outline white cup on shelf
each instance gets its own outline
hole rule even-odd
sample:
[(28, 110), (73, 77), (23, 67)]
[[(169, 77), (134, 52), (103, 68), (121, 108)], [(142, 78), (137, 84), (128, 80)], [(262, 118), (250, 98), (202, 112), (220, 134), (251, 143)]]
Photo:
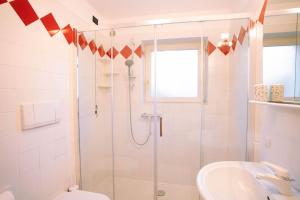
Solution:
[(270, 92), (271, 101), (274, 102), (283, 102), (284, 100), (284, 85), (282, 84), (273, 84), (275, 85), (271, 85), (270, 90), (271, 94)]
[(269, 87), (267, 85), (261, 84), (257, 84), (254, 86), (255, 92), (255, 97), (254, 97), (256, 101), (261, 101), (266, 102), (270, 100), (270, 94)]

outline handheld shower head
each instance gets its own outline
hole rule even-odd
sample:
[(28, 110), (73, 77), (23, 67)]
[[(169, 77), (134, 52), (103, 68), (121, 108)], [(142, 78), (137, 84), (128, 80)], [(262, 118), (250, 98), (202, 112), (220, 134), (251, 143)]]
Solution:
[(134, 61), (130, 59), (129, 59), (125, 61), (125, 65), (129, 68), (134, 64)]
[[(125, 64), (128, 68), (128, 77), (130, 77), (132, 76), (132, 68), (130, 68), (134, 65), (134, 61), (131, 59), (129, 59), (125, 61)], [(128, 79), (132, 80), (130, 78)]]

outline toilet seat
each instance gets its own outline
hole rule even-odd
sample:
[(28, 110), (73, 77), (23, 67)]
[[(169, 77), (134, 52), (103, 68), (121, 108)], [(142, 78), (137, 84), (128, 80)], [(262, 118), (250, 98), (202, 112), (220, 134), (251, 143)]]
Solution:
[(110, 200), (107, 196), (102, 194), (89, 192), (85, 191), (75, 190), (76, 191), (68, 192), (64, 192), (56, 197), (54, 200)]

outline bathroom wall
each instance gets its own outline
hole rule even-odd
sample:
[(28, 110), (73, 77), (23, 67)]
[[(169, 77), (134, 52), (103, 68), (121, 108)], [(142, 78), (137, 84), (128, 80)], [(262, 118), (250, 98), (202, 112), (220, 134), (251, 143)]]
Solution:
[[(61, 31), (51, 38), (40, 20), (33, 22), (26, 27), (9, 3), (2, 3), (0, 7), (0, 24), (1, 28), (0, 35), (0, 132), (0, 188), (10, 185), (18, 200), (31, 200), (50, 199), (57, 194), (76, 182), (75, 171), (75, 141), (74, 136), (76, 128), (76, 113), (74, 109), (76, 97), (75, 92), (76, 82), (74, 74), (76, 69), (75, 60), (76, 52), (73, 44), (68, 44)], [(42, 102), (45, 101), (59, 101), (61, 121), (57, 124), (26, 131), (21, 130), (20, 104), (28, 102)], [(88, 26), (85, 15), (81, 16), (76, 15), (63, 4), (58, 1), (42, 1), (33, 0), (29, 2), (40, 18), (51, 12), (61, 28), (70, 23), (74, 27)], [(24, 17), (29, 16), (30, 12), (22, 6)], [(17, 2), (27, 4), (25, 0)], [(73, 4), (74, 9), (78, 5)], [(87, 8), (87, 4), (82, 7)]]
[[(291, 176), (296, 180), (293, 184), (296, 188), (300, 189), (300, 173), (299, 175), (300, 163), (298, 159), (297, 159), (300, 152), (299, 144), (300, 138), (299, 132), (300, 128), (299, 123), (299, 109), (292, 109), (269, 106), (265, 106), (249, 104), (248, 111), (249, 111), (248, 140), (248, 158), (252, 161), (267, 161), (284, 167), (290, 170)], [(249, 98), (253, 100), (253, 85), (262, 82), (262, 63), (263, 59), (262, 55), (263, 41), (263, 26), (258, 23), (254, 29), (250, 33), (250, 59), (249, 92)], [(284, 2), (282, 3), (273, 3), (267, 7), (267, 11), (273, 11), (277, 9), (283, 9), (297, 7), (297, 2), (291, 2), (289, 3)], [(257, 8), (262, 6), (262, 1), (256, 5)], [(258, 16), (257, 13), (253, 13), (253, 17)]]
[(299, 157), (300, 149), (299, 145), (300, 141), (300, 137), (299, 132), (300, 128), (299, 124), (300, 116), (299, 109), (280, 108), (269, 106), (265, 107), (257, 105), (255, 114), (256, 120), (256, 130), (255, 132), (257, 141), (255, 159), (257, 161), (267, 161), (278, 165), (286, 168), (290, 171), (291, 177), (297, 180), (292, 184), (298, 189), (300, 189), (300, 171), (299, 173), (300, 166)]
[[(253, 142), (253, 154), (249, 157), (256, 161), (267, 161), (284, 167), (290, 170), (291, 176), (296, 180), (293, 184), (296, 188), (300, 189), (300, 175), (299, 173), (300, 163), (297, 158), (300, 152), (299, 143), (300, 139), (299, 130), (299, 109), (280, 108), (272, 106), (250, 105), (250, 114), (252, 121), (249, 126), (251, 139)], [(262, 40), (263, 30), (261, 25), (257, 30), (257, 33), (254, 37), (258, 45), (256, 52), (258, 54), (256, 67), (252, 65), (251, 70), (254, 77), (255, 83), (262, 83), (262, 46), (263, 38)]]

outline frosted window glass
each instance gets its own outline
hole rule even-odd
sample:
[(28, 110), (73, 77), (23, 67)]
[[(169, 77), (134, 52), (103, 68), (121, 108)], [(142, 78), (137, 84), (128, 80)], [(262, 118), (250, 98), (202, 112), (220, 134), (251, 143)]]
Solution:
[(294, 97), (295, 70), (295, 58), (296, 46), (273, 46), (271, 47), (264, 47), (263, 54), (263, 80), (264, 84), (270, 85), (275, 84), (285, 84), (285, 97)]
[[(176, 98), (187, 98), (198, 97), (198, 68), (198, 54), (199, 56), (198, 50), (177, 50), (173, 51), (161, 51), (157, 52), (156, 69), (156, 79), (157, 97), (162, 98)], [(151, 93), (153, 97), (155, 93), (155, 87), (154, 52), (151, 55)]]

